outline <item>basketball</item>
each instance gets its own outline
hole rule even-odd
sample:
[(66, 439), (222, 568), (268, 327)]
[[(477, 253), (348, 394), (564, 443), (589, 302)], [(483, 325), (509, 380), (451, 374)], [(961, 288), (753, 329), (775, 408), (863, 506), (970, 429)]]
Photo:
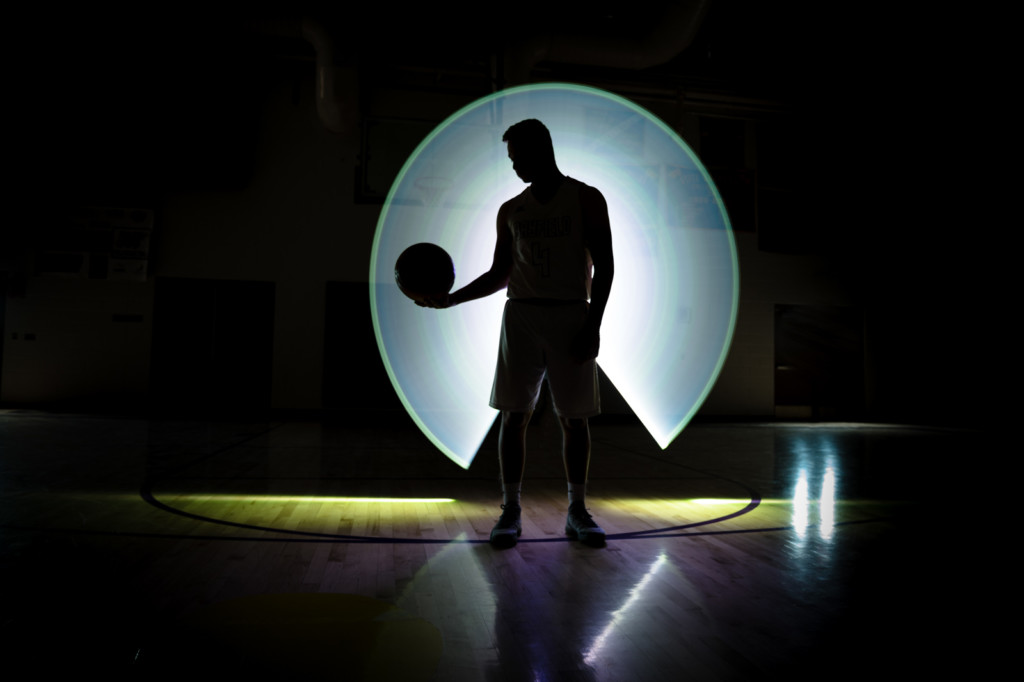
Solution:
[(442, 247), (432, 243), (419, 243), (409, 247), (402, 252), (395, 264), (395, 279), (400, 289), (406, 296), (415, 301), (421, 301), (428, 297), (446, 294), (451, 290), (455, 279), (455, 271), (452, 259)]

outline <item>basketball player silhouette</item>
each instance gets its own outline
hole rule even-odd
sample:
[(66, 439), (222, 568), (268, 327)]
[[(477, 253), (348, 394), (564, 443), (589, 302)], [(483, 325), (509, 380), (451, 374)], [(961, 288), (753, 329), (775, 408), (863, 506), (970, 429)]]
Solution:
[(605, 544), (605, 532), (595, 523), (584, 504), (591, 449), (588, 418), (600, 412), (596, 358), (599, 350), (600, 328), (615, 272), (607, 204), (599, 190), (562, 174), (557, 167), (550, 132), (541, 122), (530, 118), (511, 126), (503, 136), (514, 171), (529, 186), (519, 195), (504, 203), (498, 211), (496, 243), (491, 269), (461, 289), (420, 302), (426, 307), (445, 308), (507, 290), (498, 358), (490, 405), (501, 412), (499, 455), (503, 493), (502, 513), (489, 538), (495, 547), (514, 547), (522, 531), (520, 495), (525, 463), (525, 434), (546, 376), (562, 431), (563, 459), (568, 484), (569, 504), (565, 533), (595, 547)]

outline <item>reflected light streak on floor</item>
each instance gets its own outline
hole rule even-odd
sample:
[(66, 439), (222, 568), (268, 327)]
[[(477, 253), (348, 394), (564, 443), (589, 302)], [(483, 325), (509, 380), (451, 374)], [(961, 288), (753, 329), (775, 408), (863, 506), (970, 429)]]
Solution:
[(626, 617), (630, 609), (640, 597), (644, 589), (656, 573), (667, 561), (665, 554), (661, 553), (646, 573), (629, 592), (627, 598), (619, 608), (611, 614), (611, 618), (608, 623), (595, 639), (588, 649), (584, 652), (583, 661), (589, 665), (594, 666), (598, 660), (605, 646), (607, 640), (614, 632), (616, 628)]
[(820, 522), (819, 531), (822, 539), (827, 540), (832, 537), (836, 521), (836, 478), (834, 468), (830, 466), (826, 470), (822, 485), (822, 492), (819, 504), (819, 510)]
[(807, 473), (805, 469), (801, 469), (799, 472), (793, 496), (792, 526), (796, 531), (799, 537), (804, 537), (807, 528), (809, 524), (809, 499), (808, 490)]

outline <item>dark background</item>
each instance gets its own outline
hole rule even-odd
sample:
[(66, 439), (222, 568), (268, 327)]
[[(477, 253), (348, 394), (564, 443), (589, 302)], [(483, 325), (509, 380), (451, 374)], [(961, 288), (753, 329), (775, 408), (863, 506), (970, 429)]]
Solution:
[[(242, 14), (211, 10), (65, 11), (21, 16), (8, 27), (14, 76), (7, 84), (10, 212), (0, 244), (0, 281), (3, 287), (1, 400), (4, 406), (187, 412), (345, 411), (399, 409), (377, 355), (366, 300), (366, 266), (380, 204), (406, 155), (432, 127), (462, 106), (501, 88), (533, 82), (558, 81), (597, 86), (631, 99), (662, 117), (695, 149), (722, 189), (737, 235), (742, 291), (734, 346), (702, 418), (848, 418), (987, 426), (1005, 400), (988, 388), (1004, 362), (990, 345), (997, 328), (986, 232), (965, 218), (973, 173), (956, 152), (968, 146), (969, 130), (949, 93), (965, 76), (962, 48), (944, 43), (940, 18), (872, 6), (720, 0), (689, 3), (520, 3), (506, 7), (374, 7), (346, 13), (326, 3), (295, 3)], [(111, 276), (111, 263), (127, 253), (118, 231), (133, 209), (148, 215), (148, 246), (131, 256), (145, 264), (145, 275), (124, 281)], [(336, 95), (325, 113), (318, 108), (324, 75)], [(610, 412), (629, 412), (611, 390)]]

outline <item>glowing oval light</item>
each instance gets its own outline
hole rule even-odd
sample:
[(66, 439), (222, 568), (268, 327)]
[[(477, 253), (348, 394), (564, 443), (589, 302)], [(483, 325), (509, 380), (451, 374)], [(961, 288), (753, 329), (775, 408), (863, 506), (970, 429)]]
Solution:
[(376, 339), (390, 379), (409, 414), (428, 438), (451, 459), (467, 469), (497, 415), (488, 405), (505, 296), (500, 294), (442, 311), (420, 308), (401, 294), (393, 279), (394, 262), (411, 243), (434, 242), (446, 249), (456, 264), (456, 289), (465, 285), (489, 268), (494, 248), (498, 207), (525, 188), (511, 168), (501, 136), (510, 125), (527, 118), (540, 119), (551, 131), (559, 170), (600, 190), (608, 202), (615, 251), (616, 275), (602, 330), (599, 365), (661, 447), (667, 447), (695, 414), (717, 377), (733, 334), (738, 296), (738, 273), (735, 248), (727, 213), (709, 175), (684, 141), (651, 113), (621, 97), (592, 88), (562, 84), (543, 84), (511, 89), (477, 100), (445, 120), (419, 145), (396, 178), (380, 216), (371, 254), (370, 299)]

